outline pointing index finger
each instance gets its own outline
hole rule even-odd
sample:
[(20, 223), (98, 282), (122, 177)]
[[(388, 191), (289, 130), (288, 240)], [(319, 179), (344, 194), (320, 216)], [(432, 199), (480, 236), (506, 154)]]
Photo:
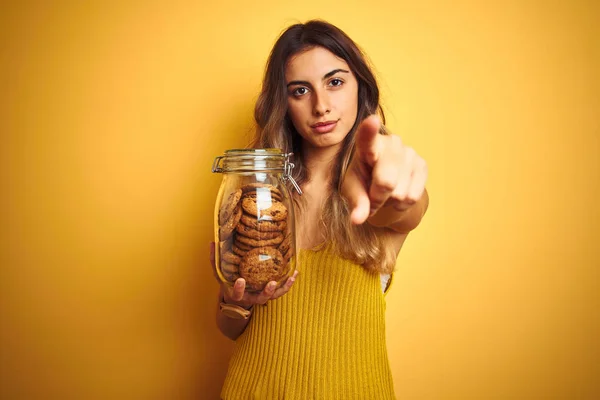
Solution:
[(372, 167), (380, 156), (382, 143), (379, 137), (379, 130), (381, 125), (381, 121), (377, 115), (372, 115), (363, 120), (358, 129), (356, 136), (356, 152), (360, 160), (366, 163)]

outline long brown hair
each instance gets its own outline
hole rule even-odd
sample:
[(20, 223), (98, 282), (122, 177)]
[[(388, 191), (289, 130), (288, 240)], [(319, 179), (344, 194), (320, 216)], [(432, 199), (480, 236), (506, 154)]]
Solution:
[[(254, 115), (257, 126), (253, 147), (272, 148), (279, 148), (286, 152), (293, 152), (295, 166), (292, 177), (301, 185), (309, 179), (309, 173), (304, 164), (301, 143), (302, 139), (295, 129), (289, 116), (285, 72), (286, 64), (292, 56), (314, 47), (323, 47), (347, 62), (358, 82), (358, 109), (356, 121), (346, 137), (333, 167), (331, 194), (326, 201), (321, 217), (323, 240), (332, 243), (339, 254), (343, 257), (354, 261), (370, 270), (386, 273), (393, 272), (396, 255), (386, 229), (373, 227), (367, 223), (360, 225), (351, 224), (349, 216), (350, 210), (346, 200), (339, 194), (342, 180), (354, 152), (356, 128), (368, 116), (377, 112), (385, 125), (385, 117), (379, 101), (379, 89), (375, 78), (361, 50), (343, 31), (331, 24), (320, 20), (312, 20), (302, 24), (296, 24), (289, 27), (280, 35), (271, 52), (267, 63), (261, 92), (256, 104)], [(294, 195), (295, 203), (302, 209), (302, 200)], [(382, 124), (381, 134), (387, 134)]]

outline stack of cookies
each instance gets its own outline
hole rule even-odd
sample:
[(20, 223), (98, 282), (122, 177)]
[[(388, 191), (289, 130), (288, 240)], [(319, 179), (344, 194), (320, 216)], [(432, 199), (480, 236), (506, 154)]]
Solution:
[(269, 281), (278, 281), (289, 273), (289, 264), (293, 251), (291, 244), (292, 236), (288, 228), (288, 210), (283, 201), (283, 195), (275, 186), (261, 183), (251, 183), (231, 192), (221, 206), (219, 214), (220, 258), (220, 267), (223, 275), (228, 281), (233, 282), (240, 277), (245, 279), (247, 288), (254, 291), (261, 291)]

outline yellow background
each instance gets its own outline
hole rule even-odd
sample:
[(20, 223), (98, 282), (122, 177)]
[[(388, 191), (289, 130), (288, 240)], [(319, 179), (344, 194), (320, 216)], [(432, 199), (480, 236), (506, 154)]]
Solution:
[(212, 159), (226, 149), (247, 144), (252, 126), (252, 112), (267, 55), (278, 33), (293, 22), (320, 16), (340, 26), (368, 52), (380, 80), (389, 126), (429, 162), (431, 206), (428, 215), (403, 248), (387, 312), (388, 342), (397, 396), (412, 399), (476, 399), (599, 398), (599, 272), (600, 92), (599, 7), (596, 1), (415, 2), (374, 0), (330, 3), (313, 0), (291, 3), (274, 1), (244, 2), (4, 2), (0, 13), (1, 153), (0, 397), (8, 399), (168, 399), (217, 398), (232, 345), (218, 334), (214, 321), (217, 288), (208, 265), (208, 244), (211, 239), (213, 203), (221, 177), (210, 173)]

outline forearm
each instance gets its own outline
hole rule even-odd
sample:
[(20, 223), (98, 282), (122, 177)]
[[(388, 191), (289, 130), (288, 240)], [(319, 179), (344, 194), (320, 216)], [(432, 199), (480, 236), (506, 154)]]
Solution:
[(417, 227), (421, 221), (428, 207), (429, 201), (427, 190), (426, 189), (420, 199), (414, 204), (404, 211), (398, 211), (392, 206), (382, 206), (373, 216), (369, 217), (368, 222), (372, 225), (378, 227), (386, 227), (400, 233), (408, 233)]
[(250, 320), (251, 319), (234, 319), (227, 316), (219, 311), (219, 304), (223, 298), (223, 293), (220, 289), (216, 313), (216, 322), (218, 327), (222, 334), (232, 340), (236, 340), (244, 331)]

